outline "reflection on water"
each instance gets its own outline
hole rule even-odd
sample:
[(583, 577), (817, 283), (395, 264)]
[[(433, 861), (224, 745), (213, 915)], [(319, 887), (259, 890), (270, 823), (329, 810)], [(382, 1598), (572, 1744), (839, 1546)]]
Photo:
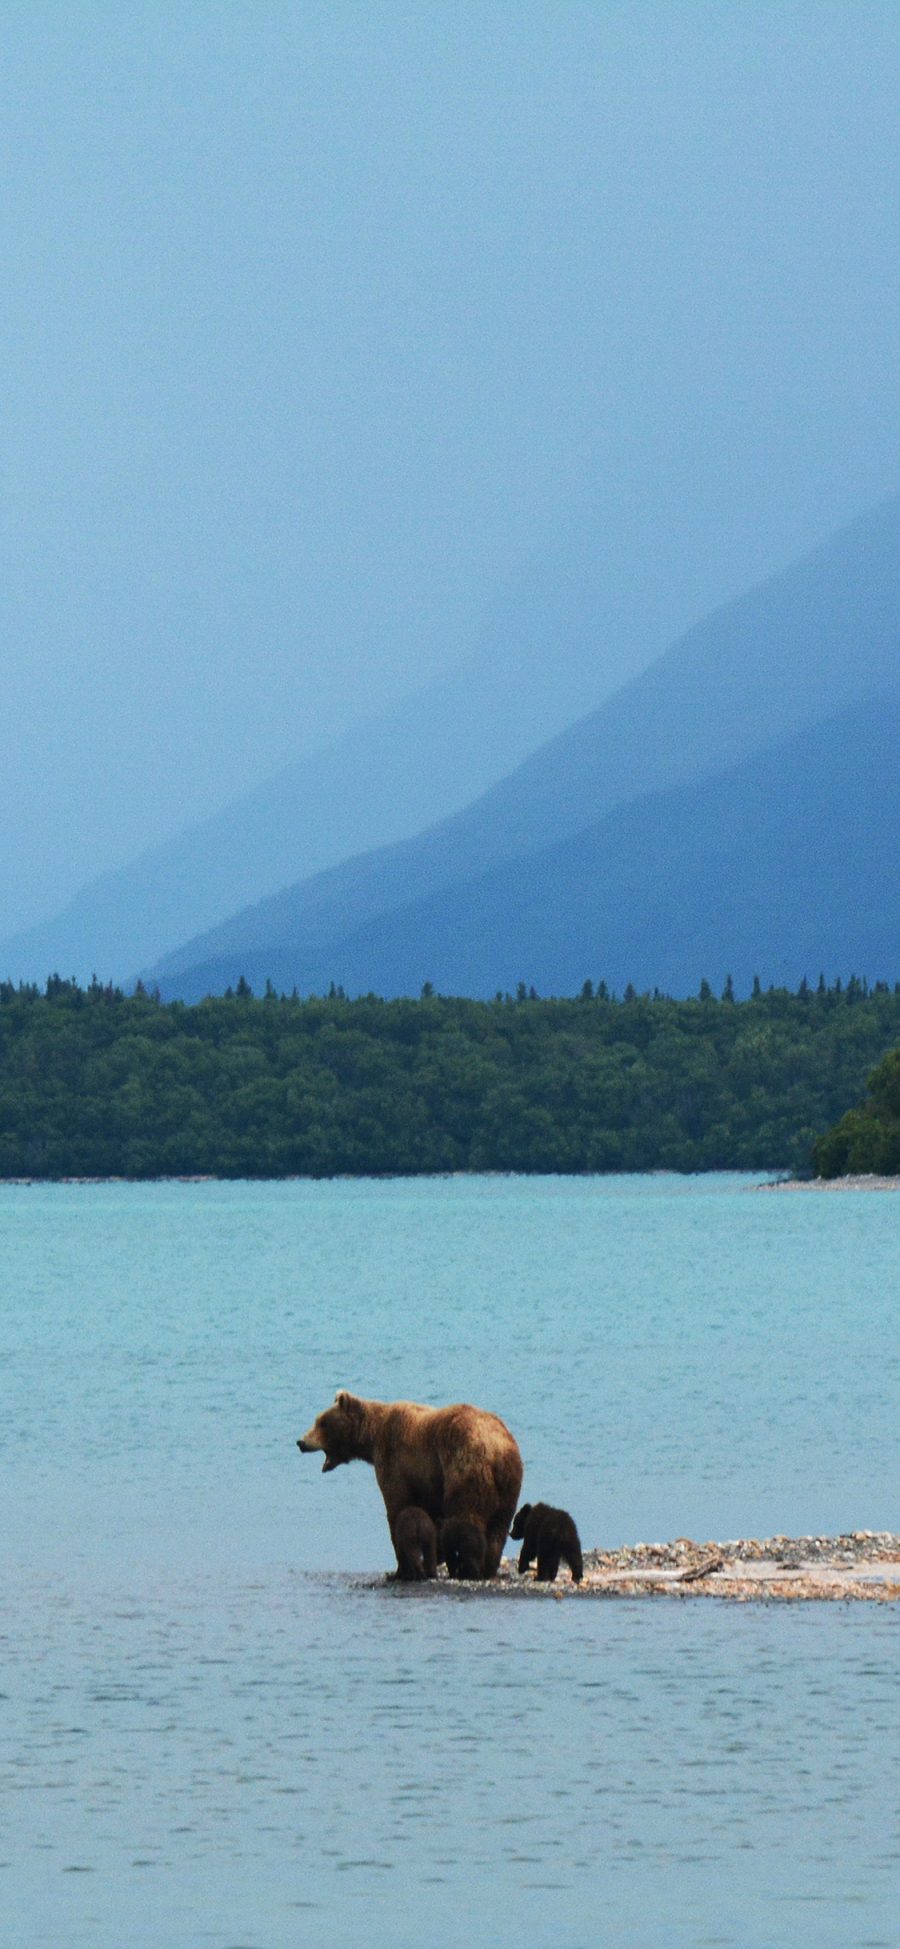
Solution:
[[(879, 1526), (897, 1512), (873, 1503), (896, 1423), (896, 1373), (884, 1324), (893, 1239), (878, 1201), (754, 1199), (738, 1187), (524, 1186), (477, 1187), (304, 1187), (105, 1187), (0, 1197), (9, 1280), (3, 1322), (4, 1529), (10, 1544), (0, 1603), (0, 1901), (14, 1949), (293, 1949), (309, 1943), (430, 1946), (503, 1942), (639, 1949), (896, 1949), (900, 1869), (897, 1648), (900, 1613), (884, 1607), (496, 1601), (445, 1589), (399, 1590), (371, 1578), (388, 1560), (375, 1482), (364, 1467), (327, 1477), (290, 1450), (295, 1432), (344, 1380), (387, 1394), (404, 1358), (417, 1394), (426, 1368), (446, 1362), (458, 1393), (477, 1394), (494, 1357), (497, 1404), (522, 1434), (530, 1477), (575, 1508), (588, 1543), (606, 1511), (614, 1540), (631, 1533), (638, 1496), (647, 1532), (669, 1531), (667, 1466), (692, 1517), (766, 1503), (765, 1454), (784, 1520), (753, 1527), (793, 1528), (822, 1490), (804, 1479), (815, 1461), (869, 1503), (835, 1515)], [(578, 1428), (562, 1430), (567, 1397), (576, 1400)], [(665, 1410), (645, 1416), (651, 1382)], [(875, 1457), (859, 1453), (867, 1418)]]

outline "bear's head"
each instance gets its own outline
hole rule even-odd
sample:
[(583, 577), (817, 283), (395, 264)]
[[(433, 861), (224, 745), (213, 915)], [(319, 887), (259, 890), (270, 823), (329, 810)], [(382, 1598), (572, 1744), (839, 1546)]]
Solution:
[(512, 1540), (518, 1541), (523, 1539), (527, 1522), (533, 1506), (527, 1503), (522, 1505), (516, 1514), (510, 1530), (510, 1536)]
[(333, 1406), (318, 1416), (310, 1429), (297, 1443), (301, 1452), (324, 1452), (323, 1473), (361, 1457), (360, 1442), (365, 1405), (356, 1397), (345, 1391), (339, 1391)]

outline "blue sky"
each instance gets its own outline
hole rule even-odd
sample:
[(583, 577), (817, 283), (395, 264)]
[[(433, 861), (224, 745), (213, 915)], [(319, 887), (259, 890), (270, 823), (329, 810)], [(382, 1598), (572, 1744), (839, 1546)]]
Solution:
[(6, 868), (0, 911), (4, 933), (47, 913), (89, 875), (118, 863), (465, 655), (519, 564), (603, 538), (609, 623), (596, 647), (597, 696), (694, 618), (899, 485), (900, 11), (893, 3), (700, 4), (311, 4), (6, 4), (0, 5), (1, 354), (5, 381), (0, 456), (2, 718), (0, 772)]

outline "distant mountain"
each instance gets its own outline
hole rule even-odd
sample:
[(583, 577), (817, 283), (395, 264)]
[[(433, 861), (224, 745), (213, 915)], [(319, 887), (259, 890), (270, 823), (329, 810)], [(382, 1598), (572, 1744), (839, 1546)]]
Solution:
[[(476, 740), (456, 739), (457, 761), (445, 740), (434, 739), (434, 720), (445, 706), (431, 690), (378, 721), (364, 723), (330, 749), (295, 764), (218, 813), (84, 887), (62, 913), (0, 943), (0, 970), (14, 979), (43, 980), (49, 972), (124, 979), (187, 932), (214, 923), (260, 893), (340, 859), (363, 844), (405, 834), (470, 794), (486, 777)], [(422, 748), (437, 743), (430, 766), (422, 764)]]
[[(714, 778), (860, 702), (900, 692), (900, 496), (843, 530), (811, 555), (705, 619), (630, 684), (539, 750), (468, 807), (412, 839), (353, 859), (244, 910), (148, 970), (164, 994), (195, 998), (246, 977), (304, 991), (336, 981), (353, 990), (415, 990), (425, 979), (478, 994), (521, 978), (565, 990), (571, 981), (606, 972), (599, 939), (586, 968), (579, 958), (563, 976), (564, 941), (551, 968), (516, 917), (522, 902), (536, 921), (553, 844), (596, 829), (612, 810), (670, 789)], [(665, 928), (653, 927), (650, 907), (645, 956), (623, 978), (665, 986)], [(505, 917), (508, 974), (499, 974), (483, 876), (519, 860), (522, 870), (489, 883)], [(680, 809), (659, 801), (634, 816), (648, 847), (653, 822)], [(484, 939), (484, 955), (457, 939), (451, 958), (446, 930), (468, 924)], [(649, 868), (632, 849), (629, 871), (638, 905)], [(698, 894), (714, 910), (728, 894), (715, 874)], [(799, 819), (810, 778), (793, 793), (793, 824)], [(556, 906), (554, 926), (561, 931), (576, 924), (566, 908)], [(628, 821), (613, 828), (622, 847), (630, 843)], [(829, 847), (831, 826), (823, 803), (822, 847)], [(696, 981), (685, 965), (679, 983)]]
[(720, 989), (730, 972), (739, 993), (749, 993), (753, 977), (795, 988), (803, 976), (900, 975), (900, 697), (869, 701), (756, 754), (717, 778), (619, 806), (587, 831), (364, 924), (324, 957), (273, 957), (272, 949), (246, 963), (247, 978), (260, 987), (268, 974), (279, 988), (323, 989), (332, 964), (348, 993), (415, 994), (428, 979), (439, 993), (489, 997), (524, 980), (544, 995), (573, 995), (589, 977), (622, 992), (628, 983), (682, 997), (695, 992), (704, 976)]
[(42, 981), (50, 971), (123, 979), (182, 940), (209, 929), (246, 905), (369, 848), (403, 839), (458, 808), (521, 761), (535, 746), (598, 702), (666, 640), (666, 616), (684, 608), (683, 592), (667, 600), (652, 588), (626, 607), (621, 602), (622, 575), (604, 536), (603, 505), (589, 496), (565, 534), (518, 569), (492, 599), (473, 650), (447, 674), (379, 716), (366, 716), (335, 745), (294, 764), (209, 818), (83, 887), (62, 913), (0, 942), (0, 975)]

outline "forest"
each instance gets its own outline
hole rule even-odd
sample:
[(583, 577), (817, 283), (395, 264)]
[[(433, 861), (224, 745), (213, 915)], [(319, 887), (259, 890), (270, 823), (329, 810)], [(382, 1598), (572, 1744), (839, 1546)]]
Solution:
[(847, 1111), (837, 1123), (813, 1145), (813, 1166), (817, 1175), (827, 1178), (862, 1173), (885, 1175), (900, 1174), (900, 1049), (893, 1049), (883, 1059), (869, 1077), (866, 1097), (862, 1104)]
[[(729, 981), (720, 997), (704, 982), (696, 999), (678, 1000), (626, 990), (620, 999), (588, 981), (573, 999), (542, 999), (524, 986), (489, 1003), (424, 993), (417, 999), (346, 998), (338, 989), (323, 997), (254, 996), (243, 980), (236, 992), (190, 1005), (94, 983), (85, 988), (54, 975), (44, 988), (0, 983), (0, 1178), (193, 1176), (256, 1177), (407, 1174), (486, 1171), (566, 1173), (726, 1169), (810, 1171), (814, 1144), (859, 1099), (876, 1064), (890, 1078), (896, 1119), (900, 1058), (882, 1061), (900, 1041), (900, 987), (862, 981), (762, 990), (736, 1001)], [(815, 1152), (819, 1170), (842, 1154), (826, 1137)], [(849, 1157), (882, 1158), (876, 1146), (862, 1151), (855, 1136)]]

